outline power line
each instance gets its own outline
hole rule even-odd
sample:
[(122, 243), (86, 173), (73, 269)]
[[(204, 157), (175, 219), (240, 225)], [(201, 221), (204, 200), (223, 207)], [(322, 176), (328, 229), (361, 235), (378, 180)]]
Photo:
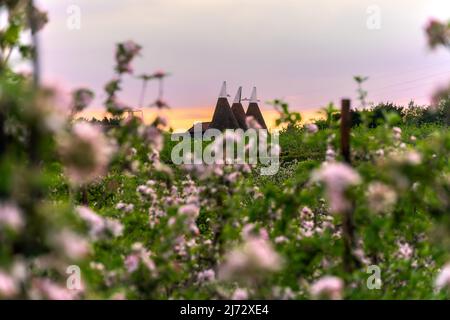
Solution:
[(447, 71), (436, 74), (430, 75), (427, 76), (414, 79), (396, 83), (385, 86), (371, 90), (372, 91), (378, 91), (391, 88), (397, 86), (415, 82), (432, 78), (445, 75), (450, 76), (450, 70), (447, 70)]
[[(443, 63), (448, 62), (450, 63), (450, 59), (445, 59), (444, 62), (440, 61), (442, 62), (427, 65), (413, 68), (409, 70), (402, 72), (398, 72), (390, 74), (386, 75), (388, 76), (384, 76), (382, 75), (387, 73), (386, 72), (373, 76), (369, 76), (369, 80), (373, 79), (380, 80), (387, 78), (390, 78), (399, 76), (420, 70), (428, 70), (432, 67), (441, 66)], [(327, 88), (325, 87), (319, 89), (311, 90), (300, 93), (299, 96), (305, 96), (316, 95), (317, 93), (321, 93), (329, 90), (333, 88), (331, 86)], [(404, 83), (408, 83), (411, 81), (405, 81), (401, 83), (395, 83), (391, 85), (394, 86), (400, 85)], [(434, 75), (428, 75), (423, 78), (427, 78), (436, 75), (432, 74)], [(420, 78), (418, 79), (410, 80), (412, 81), (416, 81), (422, 79)], [(379, 90), (383, 88), (385, 87), (382, 87), (382, 88), (378, 88), (374, 90)], [(450, 75), (450, 71), (447, 71), (449, 75)], [(439, 75), (442, 73), (438, 74)]]

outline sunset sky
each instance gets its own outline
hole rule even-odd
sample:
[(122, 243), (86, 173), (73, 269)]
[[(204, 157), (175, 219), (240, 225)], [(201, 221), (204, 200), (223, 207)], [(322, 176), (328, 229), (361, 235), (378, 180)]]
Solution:
[[(244, 86), (244, 96), (249, 96), (252, 87), (257, 86), (262, 109), (270, 125), (276, 114), (264, 102), (276, 98), (282, 98), (289, 102), (293, 110), (300, 111), (307, 117), (313, 116), (316, 109), (331, 101), (338, 102), (341, 97), (355, 97), (355, 86), (352, 75), (366, 75), (371, 77), (366, 85), (370, 101), (390, 101), (405, 103), (412, 99), (420, 103), (427, 103), (433, 88), (450, 81), (450, 55), (444, 51), (430, 52), (427, 48), (423, 29), (430, 17), (450, 19), (450, 0), (444, 0), (252, 0), (41, 0), (37, 3), (49, 12), (50, 22), (41, 35), (43, 79), (66, 93), (80, 86), (90, 86), (98, 95), (88, 115), (98, 115), (101, 111), (104, 83), (113, 77), (114, 46), (118, 42), (130, 39), (143, 45), (142, 55), (134, 63), (135, 74), (150, 73), (161, 68), (173, 74), (165, 82), (165, 98), (172, 107), (167, 113), (171, 126), (179, 130), (188, 128), (194, 121), (208, 121), (212, 115), (222, 81), (227, 80), (230, 94), (233, 98), (238, 86)], [(137, 105), (141, 85), (138, 80), (128, 77), (120, 98), (132, 105)], [(81, 30), (70, 30), (67, 26), (67, 7), (77, 5), (81, 10)], [(367, 10), (374, 5), (380, 9), (380, 29), (368, 29), (367, 22), (371, 15)], [(150, 85), (147, 95), (147, 105), (156, 97), (156, 83)]]

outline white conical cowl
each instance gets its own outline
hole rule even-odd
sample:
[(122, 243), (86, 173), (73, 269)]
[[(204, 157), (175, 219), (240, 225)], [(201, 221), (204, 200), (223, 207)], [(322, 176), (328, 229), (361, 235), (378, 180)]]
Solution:
[(241, 101), (242, 91), (242, 87), (239, 87), (238, 91), (237, 92), (233, 103), (240, 103)]
[(250, 103), (257, 103), (258, 101), (257, 96), (257, 92), (256, 87), (253, 87), (252, 94), (251, 93)]
[(219, 98), (227, 98), (227, 94), (226, 81), (224, 81), (222, 85), (221, 90), (219, 96)]

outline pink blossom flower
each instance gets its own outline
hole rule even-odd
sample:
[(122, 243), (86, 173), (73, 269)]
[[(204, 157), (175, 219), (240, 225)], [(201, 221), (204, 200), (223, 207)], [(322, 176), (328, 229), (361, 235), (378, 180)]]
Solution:
[(401, 138), (402, 132), (401, 128), (397, 127), (393, 127), (392, 132), (393, 130), (393, 136), (395, 140), (400, 140)]
[(108, 141), (99, 127), (86, 122), (76, 122), (73, 127), (71, 135), (63, 135), (59, 137), (58, 141), (60, 152), (65, 168), (66, 173), (71, 183), (77, 185), (85, 184), (93, 181), (105, 174), (111, 157), (114, 151), (113, 145)]
[(127, 41), (122, 44), (124, 49), (124, 54), (129, 55), (137, 55), (140, 51), (142, 47), (134, 42), (130, 40), (128, 41)]
[(153, 275), (157, 275), (156, 265), (151, 258), (151, 252), (145, 249), (142, 243), (134, 243), (132, 246), (133, 253), (128, 256), (127, 257), (124, 262), (127, 271), (131, 273), (137, 270), (139, 263), (142, 263)]
[(304, 237), (308, 238), (313, 236), (315, 232), (314, 233), (314, 228), (315, 226), (314, 221), (309, 221), (305, 220), (307, 221), (302, 221), (301, 226), (301, 233)]
[(372, 182), (368, 187), (366, 195), (368, 201), (369, 207), (374, 213), (378, 213), (387, 212), (391, 210), (397, 201), (397, 195), (395, 191), (390, 187), (380, 182)]
[(306, 124), (305, 127), (307, 132), (311, 134), (317, 133), (319, 129), (317, 125), (315, 124)]
[(136, 254), (132, 254), (127, 256), (124, 262), (127, 272), (132, 273), (138, 269), (139, 264), (140, 260), (138, 255)]
[(282, 300), (291, 300), (295, 299), (295, 294), (292, 290), (291, 288), (287, 287), (288, 288), (284, 288), (277, 286), (276, 286), (272, 288), (272, 294), (275, 299)]
[(312, 181), (315, 182), (319, 181), (324, 183), (325, 185), (327, 196), (330, 203), (330, 211), (334, 213), (342, 213), (349, 209), (351, 205), (344, 195), (345, 191), (351, 186), (358, 185), (361, 181), (359, 174), (346, 164), (342, 163), (330, 163), (328, 164), (324, 164), (320, 169), (316, 170), (312, 173)]
[(402, 165), (409, 165), (413, 166), (420, 165), (422, 162), (422, 156), (418, 151), (414, 150), (405, 151), (401, 150), (403, 151), (395, 151), (390, 153), (390, 159), (395, 163)]
[(54, 236), (52, 240), (54, 245), (61, 250), (61, 252), (65, 254), (68, 258), (75, 260), (81, 259), (87, 256), (90, 250), (89, 244), (87, 240), (69, 230), (63, 230)]
[(124, 227), (120, 222), (111, 218), (104, 218), (98, 215), (89, 208), (84, 206), (77, 206), (76, 211), (81, 218), (88, 224), (90, 231), (90, 236), (95, 240), (99, 238), (109, 231), (113, 236), (117, 237), (122, 235)]
[(343, 281), (340, 278), (332, 276), (325, 276), (320, 279), (313, 284), (310, 289), (310, 294), (315, 298), (324, 298), (334, 300), (338, 300), (342, 299), (342, 293), (344, 285)]
[(282, 259), (274, 250), (270, 243), (265, 239), (253, 237), (249, 239), (241, 246), (227, 254), (224, 262), (219, 269), (219, 277), (222, 279), (227, 280), (235, 278), (243, 278), (245, 281), (259, 276), (262, 272), (272, 272), (280, 270), (282, 266)]
[(247, 289), (237, 288), (233, 293), (231, 299), (234, 300), (247, 300), (248, 298), (248, 293)]
[(25, 223), (22, 212), (15, 204), (9, 203), (0, 203), (0, 228), (3, 226), (15, 231), (19, 231), (24, 228)]
[(124, 226), (118, 221), (114, 219), (108, 218), (106, 218), (105, 221), (105, 227), (114, 237), (118, 237), (122, 235), (123, 234)]
[(259, 228), (257, 231), (253, 223), (248, 223), (243, 226), (241, 233), (244, 240), (248, 240), (253, 238), (256, 237), (263, 238), (261, 239), (268, 240), (269, 238), (268, 231), (264, 228)]
[(300, 216), (301, 220), (310, 220), (314, 218), (314, 214), (312, 210), (308, 207), (303, 207), (300, 213)]
[(446, 264), (442, 269), (438, 275), (435, 281), (435, 289), (439, 291), (443, 289), (443, 288), (450, 287), (450, 264)]
[(81, 218), (82, 219), (89, 225), (90, 230), (90, 234), (93, 238), (97, 238), (103, 231), (105, 227), (105, 224), (104, 219), (89, 208), (84, 206), (77, 206), (76, 211)]
[(238, 172), (233, 172), (225, 176), (225, 180), (229, 182), (230, 183), (236, 183), (236, 182), (238, 179), (240, 175), (240, 173)]
[(258, 121), (252, 116), (249, 116), (245, 118), (246, 126), (250, 129), (262, 129), (262, 128)]
[(178, 214), (182, 215), (186, 215), (189, 217), (194, 219), (198, 217), (200, 210), (200, 209), (197, 205), (190, 203), (192, 204), (188, 204), (181, 206), (178, 210)]
[(126, 296), (125, 293), (121, 292), (118, 292), (116, 293), (111, 296), (111, 300), (126, 300)]
[(215, 271), (212, 269), (208, 269), (203, 271), (202, 271), (197, 274), (197, 280), (200, 282), (210, 282), (215, 280)]
[(384, 157), (385, 153), (383, 149), (379, 149), (374, 153), (379, 157)]
[(34, 279), (32, 286), (32, 294), (33, 298), (38, 299), (63, 300), (73, 300), (76, 296), (77, 292), (69, 290), (53, 282), (49, 279), (45, 278), (46, 279)]
[(399, 242), (397, 243), (398, 247), (397, 256), (402, 259), (409, 260), (413, 255), (414, 251), (412, 246), (406, 242)]
[(94, 270), (103, 271), (105, 270), (105, 268), (104, 264), (97, 262), (91, 261), (89, 264), (90, 268)]
[(410, 151), (405, 154), (405, 159), (407, 163), (413, 165), (417, 165), (421, 164), (422, 160), (422, 157), (420, 153), (416, 151)]
[(336, 157), (336, 153), (332, 147), (333, 146), (328, 146), (328, 147), (326, 151), (326, 162), (334, 162)]
[(149, 126), (144, 130), (143, 137), (150, 145), (155, 151), (159, 152), (162, 150), (164, 143), (164, 138), (160, 130), (154, 126)]
[(16, 280), (10, 275), (5, 272), (1, 270), (0, 271), (0, 298), (11, 298), (15, 296), (19, 293), (19, 287)]
[(274, 241), (276, 244), (280, 244), (283, 243), (288, 242), (288, 238), (284, 236), (279, 236), (275, 238)]
[(168, 76), (169, 74), (162, 70), (159, 70), (155, 71), (152, 75), (153, 78), (160, 79)]
[(142, 48), (141, 46), (132, 41), (125, 41), (127, 42), (117, 44), (116, 55), (116, 63), (117, 61), (116, 71), (120, 73), (132, 73), (131, 61), (139, 54)]
[(116, 204), (116, 209), (119, 210), (123, 211), (128, 213), (133, 211), (134, 209), (134, 205), (132, 204), (128, 204), (121, 202), (120, 202)]

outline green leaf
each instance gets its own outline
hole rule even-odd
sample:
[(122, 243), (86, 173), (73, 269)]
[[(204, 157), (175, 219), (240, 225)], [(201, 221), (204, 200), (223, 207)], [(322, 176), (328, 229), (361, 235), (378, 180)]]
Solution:
[(21, 30), (21, 26), (18, 24), (12, 23), (5, 32), (3, 40), (4, 45), (11, 46), (11, 47), (16, 45), (19, 40), (19, 38)]

